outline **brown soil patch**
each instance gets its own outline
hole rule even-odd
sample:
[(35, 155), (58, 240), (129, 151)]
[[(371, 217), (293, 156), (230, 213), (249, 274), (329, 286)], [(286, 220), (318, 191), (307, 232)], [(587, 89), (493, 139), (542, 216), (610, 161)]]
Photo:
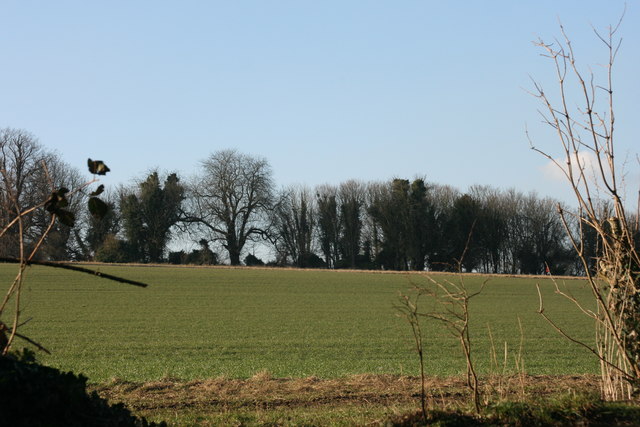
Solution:
[[(346, 405), (369, 405), (391, 406), (418, 403), (420, 396), (420, 379), (415, 377), (387, 375), (358, 375), (335, 379), (321, 379), (314, 377), (297, 379), (273, 378), (267, 373), (262, 372), (249, 379), (214, 378), (205, 380), (183, 381), (168, 379), (144, 383), (135, 383), (116, 380), (92, 388), (102, 396), (113, 402), (122, 402), (133, 410), (148, 411), (167, 409), (204, 409), (211, 411), (247, 408), (266, 409), (306, 407), (332, 407)], [(492, 401), (504, 399), (516, 400), (565, 392), (597, 392), (599, 385), (599, 377), (591, 375), (577, 376), (522, 376), (486, 378), (482, 381), (486, 396), (491, 396)], [(447, 378), (429, 378), (426, 383), (429, 406), (443, 408), (453, 405), (465, 405), (469, 400), (469, 394), (464, 377)]]

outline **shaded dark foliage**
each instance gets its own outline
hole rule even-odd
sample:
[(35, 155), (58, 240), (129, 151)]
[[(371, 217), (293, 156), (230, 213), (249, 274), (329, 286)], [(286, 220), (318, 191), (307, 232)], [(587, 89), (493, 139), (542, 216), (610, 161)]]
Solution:
[(111, 405), (95, 393), (88, 393), (86, 389), (87, 378), (70, 372), (65, 373), (50, 367), (43, 366), (35, 362), (31, 353), (27, 350), (20, 354), (0, 358), (0, 425), (13, 426), (97, 426), (103, 427), (120, 426), (157, 426), (157, 424), (135, 416), (121, 404)]
[(245, 257), (244, 262), (246, 266), (264, 266), (265, 264), (263, 260), (259, 258), (252, 254), (250, 254)]
[[(636, 405), (617, 402), (606, 402), (600, 399), (598, 395), (582, 394), (584, 395), (565, 395), (542, 401), (534, 400), (523, 402), (506, 401), (487, 407), (483, 414), (476, 416), (457, 410), (448, 411), (438, 410), (432, 410), (427, 413), (427, 425), (450, 426), (582, 426), (640, 426), (640, 407)], [(425, 425), (422, 413), (418, 410), (414, 413), (407, 414), (391, 419), (388, 424), (395, 426), (414, 426)]]

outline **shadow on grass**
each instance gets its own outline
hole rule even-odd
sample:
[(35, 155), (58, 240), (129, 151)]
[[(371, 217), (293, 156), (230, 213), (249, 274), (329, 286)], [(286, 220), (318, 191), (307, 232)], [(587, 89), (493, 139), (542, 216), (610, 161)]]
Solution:
[[(550, 396), (544, 399), (521, 402), (506, 401), (486, 407), (482, 414), (476, 416), (461, 410), (451, 410), (447, 411), (433, 410), (428, 411), (427, 418), (427, 425), (452, 427), (457, 426), (576, 426), (640, 426), (640, 406), (632, 403), (608, 402), (602, 401), (597, 394), (582, 393), (584, 394), (567, 394)], [(388, 425), (397, 426), (416, 426), (425, 425), (421, 411), (391, 418)]]

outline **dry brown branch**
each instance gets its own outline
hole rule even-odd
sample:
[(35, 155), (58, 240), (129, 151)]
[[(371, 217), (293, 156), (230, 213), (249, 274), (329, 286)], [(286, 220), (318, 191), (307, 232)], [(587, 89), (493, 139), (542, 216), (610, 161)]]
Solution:
[(420, 297), (420, 293), (416, 293), (415, 299), (413, 302), (408, 296), (400, 294), (401, 305), (395, 307), (399, 312), (399, 316), (403, 317), (411, 325), (415, 348), (418, 354), (419, 358), (421, 385), (421, 390), (420, 394), (421, 398), (421, 410), (424, 422), (427, 423), (427, 407), (425, 382), (426, 382), (423, 337), (419, 316), (418, 307), (418, 300)]
[[(74, 265), (67, 264), (62, 262), (39, 261), (32, 260), (26, 262), (26, 266), (37, 265), (63, 269), (88, 274), (120, 283), (133, 285), (140, 287), (148, 287), (147, 283), (132, 280), (109, 274), (95, 270)], [(15, 258), (0, 257), (0, 262), (9, 263), (18, 263), (21, 261)]]
[[(628, 221), (620, 191), (615, 160), (615, 123), (612, 69), (622, 41), (615, 38), (625, 13), (614, 28), (610, 26), (605, 36), (594, 29), (597, 38), (608, 50), (606, 85), (597, 85), (593, 72), (584, 73), (580, 70), (570, 38), (560, 23), (562, 39), (551, 45), (539, 40), (535, 43), (552, 62), (557, 77), (558, 105), (552, 103), (540, 84), (534, 81), (533, 94), (544, 106), (543, 122), (552, 128), (559, 138), (562, 160), (535, 146), (527, 134), (532, 149), (550, 161), (562, 171), (574, 194), (578, 205), (577, 212), (568, 212), (559, 206), (558, 211), (568, 237), (583, 267), (592, 292), (597, 310), (588, 310), (570, 294), (563, 292), (554, 279), (556, 293), (569, 300), (584, 314), (595, 320), (597, 344), (595, 348), (573, 338), (545, 314), (540, 293), (540, 313), (553, 328), (569, 340), (588, 349), (600, 359), (602, 369), (603, 395), (606, 399), (630, 398), (631, 394), (640, 391), (640, 344), (637, 339), (640, 334), (640, 262), (631, 225)], [(596, 271), (593, 271), (585, 250), (587, 230), (597, 236)], [(576, 84), (581, 106), (571, 110), (567, 83), (570, 78)], [(593, 196), (602, 193), (608, 198), (612, 208), (610, 212), (598, 210), (601, 200)], [(578, 235), (574, 236), (572, 228), (567, 220), (567, 213), (578, 221)], [(582, 153), (591, 153), (591, 160)], [(600, 93), (604, 93), (604, 101), (600, 100)]]
[(473, 394), (473, 401), (476, 411), (480, 412), (480, 393), (479, 382), (472, 356), (472, 342), (469, 331), (470, 316), (469, 311), (469, 303), (470, 299), (480, 294), (488, 281), (485, 280), (478, 291), (470, 293), (465, 285), (463, 276), (459, 276), (459, 283), (457, 284), (449, 280), (438, 281), (430, 276), (426, 276), (432, 287), (416, 287), (417, 295), (425, 295), (439, 304), (440, 310), (416, 313), (417, 315), (442, 322), (452, 334), (460, 342), (466, 363), (467, 383)]
[[(42, 351), (48, 354), (51, 354), (49, 350), (48, 350), (43, 346), (37, 342), (23, 335), (16, 332), (15, 336), (24, 340), (33, 345), (41, 351)], [(8, 331), (9, 329), (4, 323), (0, 322), (0, 335), (4, 336), (5, 331)], [(18, 326), (20, 326), (25, 325), (23, 324), (27, 322), (23, 322), (23, 323)], [(4, 346), (6, 346), (7, 342), (4, 342)]]
[(568, 340), (586, 349), (597, 357), (602, 362), (608, 365), (613, 369), (618, 371), (629, 380), (633, 379), (626, 372), (616, 365), (612, 363), (599, 353), (596, 349), (580, 340), (576, 339), (569, 334), (561, 327), (546, 315), (544, 311), (543, 298), (538, 284), (536, 284), (537, 291), (539, 296), (539, 306), (538, 313), (561, 335)]

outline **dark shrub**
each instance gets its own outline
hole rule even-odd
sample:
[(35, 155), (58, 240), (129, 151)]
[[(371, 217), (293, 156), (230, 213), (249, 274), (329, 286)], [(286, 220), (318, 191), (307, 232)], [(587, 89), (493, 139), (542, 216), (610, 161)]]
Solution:
[(106, 238), (102, 246), (97, 251), (95, 255), (95, 260), (100, 262), (111, 263), (123, 263), (132, 262), (136, 259), (132, 255), (132, 250), (129, 244), (125, 241), (118, 239), (112, 235), (106, 236)]
[(252, 254), (250, 254), (245, 257), (244, 262), (246, 266), (264, 266), (265, 264), (261, 259)]
[(34, 361), (29, 352), (25, 351), (21, 356), (0, 357), (0, 426), (101, 426), (105, 427), (118, 426), (153, 426), (158, 424), (148, 422), (143, 418), (136, 417), (121, 404), (110, 405), (106, 400), (101, 398), (94, 392), (89, 394), (86, 389), (87, 378), (69, 372), (65, 373), (53, 368), (40, 365)]

